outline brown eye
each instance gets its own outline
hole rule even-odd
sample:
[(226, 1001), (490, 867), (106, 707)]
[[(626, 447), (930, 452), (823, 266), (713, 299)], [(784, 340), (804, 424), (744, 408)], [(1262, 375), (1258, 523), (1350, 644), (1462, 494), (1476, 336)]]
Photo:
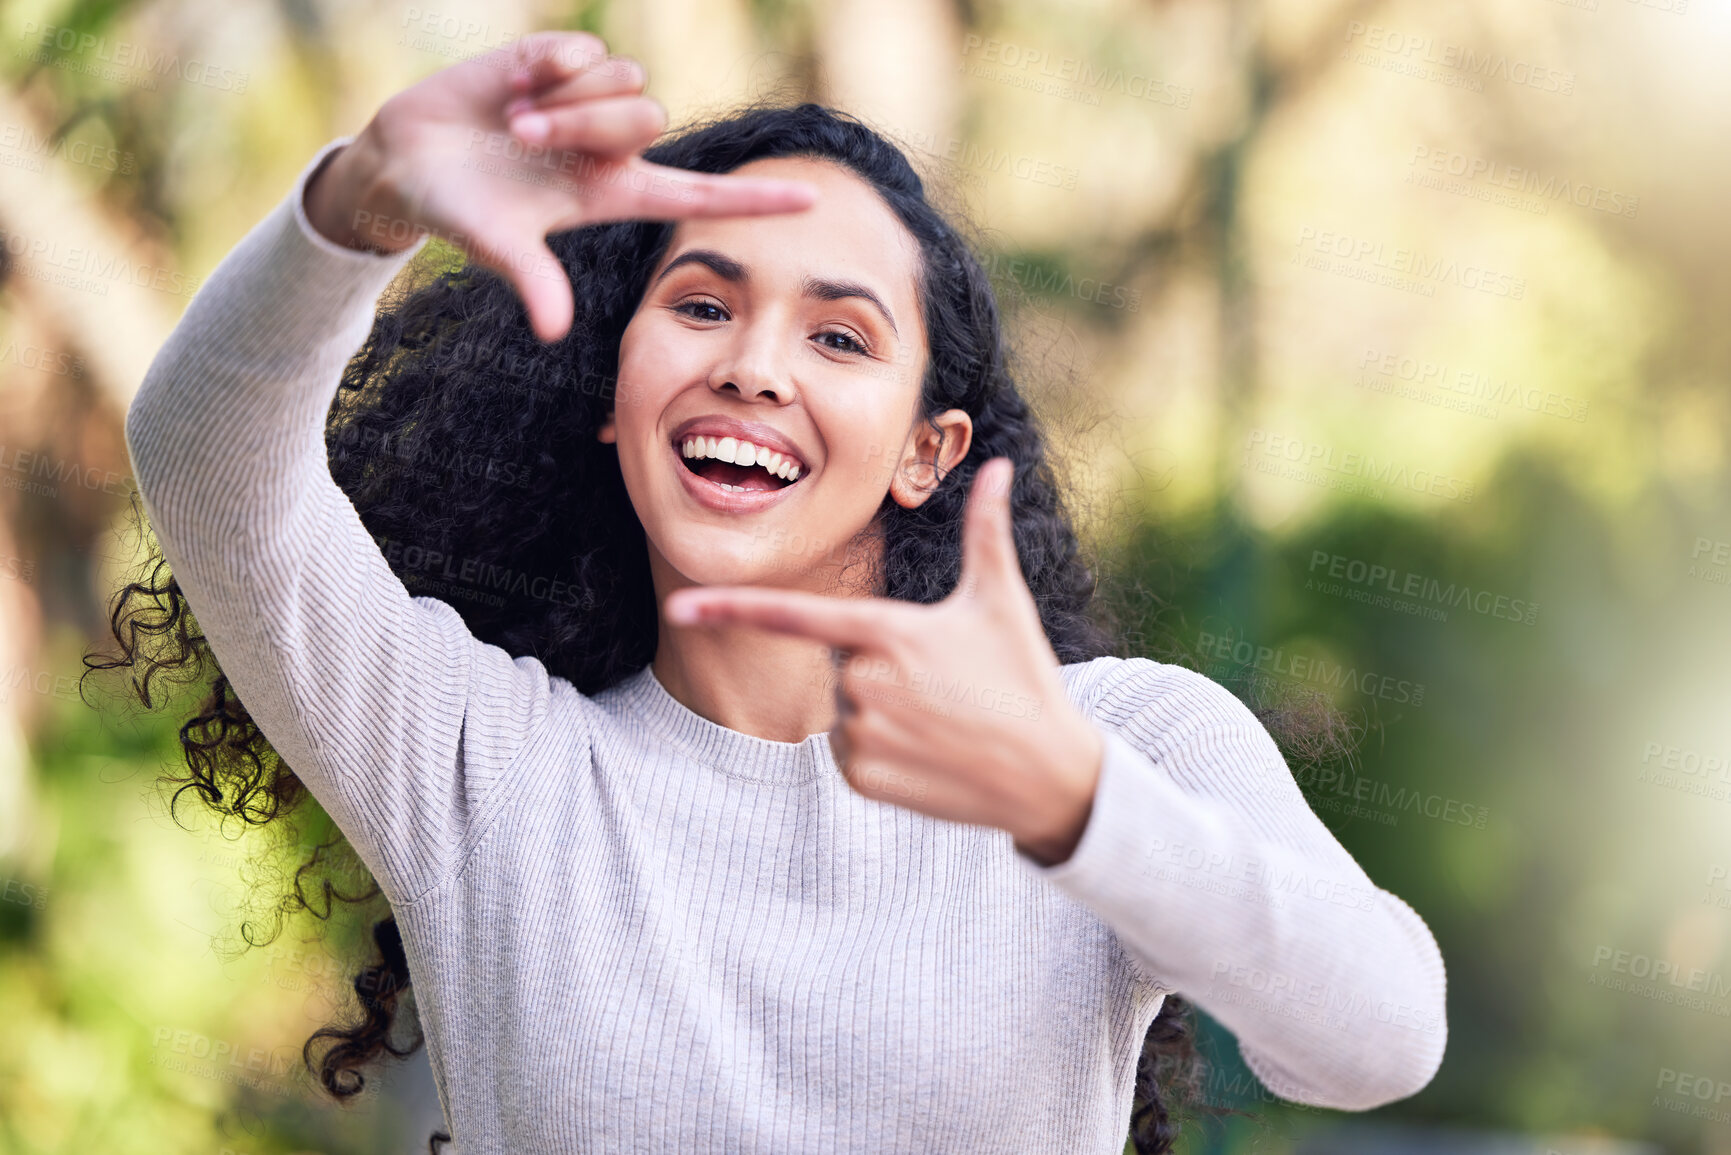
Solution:
[[(726, 319), (725, 312), (719, 305), (709, 301), (686, 301), (671, 307), (674, 312), (689, 316), (701, 321), (717, 321)], [(719, 316), (698, 316), (687, 310), (703, 309), (714, 310)]]
[(818, 339), (835, 337), (841, 338), (845, 345), (830, 345), (829, 347), (838, 351), (859, 354), (868, 354), (872, 351), (852, 334), (841, 330), (827, 330), (816, 335)]

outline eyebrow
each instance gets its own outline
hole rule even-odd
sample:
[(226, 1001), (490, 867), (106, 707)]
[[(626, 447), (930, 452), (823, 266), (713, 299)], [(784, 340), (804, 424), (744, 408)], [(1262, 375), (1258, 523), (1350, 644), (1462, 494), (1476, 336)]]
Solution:
[[(899, 330), (889, 309), (877, 294), (858, 282), (816, 278), (808, 275), (801, 280), (801, 295), (826, 302), (854, 297), (865, 300), (881, 313), (899, 339)], [(701, 264), (731, 284), (749, 280), (749, 268), (713, 249), (696, 248), (685, 251), (668, 263), (652, 284), (658, 284), (676, 269), (687, 264)]]

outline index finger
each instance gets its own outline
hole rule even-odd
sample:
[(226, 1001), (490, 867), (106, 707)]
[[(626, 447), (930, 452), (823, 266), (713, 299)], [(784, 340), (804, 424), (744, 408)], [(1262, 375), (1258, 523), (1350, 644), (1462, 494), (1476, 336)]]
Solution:
[(789, 590), (742, 586), (677, 589), (667, 597), (664, 608), (668, 621), (681, 625), (698, 624), (746, 625), (804, 637), (851, 651), (877, 651), (885, 635), (893, 626), (902, 607), (884, 599), (840, 598)]
[(597, 35), (580, 31), (544, 30), (525, 35), (498, 50), (509, 62), (512, 90), (520, 94), (537, 92), (593, 68), (607, 60), (606, 44)]
[(702, 173), (656, 164), (634, 157), (624, 163), (622, 207), (633, 219), (673, 220), (682, 218), (769, 214), (804, 210), (817, 202), (818, 190), (812, 182), (791, 179)]

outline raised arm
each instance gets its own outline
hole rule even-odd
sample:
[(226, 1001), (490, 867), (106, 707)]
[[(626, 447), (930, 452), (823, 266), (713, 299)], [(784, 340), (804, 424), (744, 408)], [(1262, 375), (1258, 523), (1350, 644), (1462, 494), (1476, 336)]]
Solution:
[(1377, 887), (1308, 807), (1274, 741), (1251, 711), (1225, 688), (1195, 671), (1142, 659), (1101, 659), (1082, 675), (1101, 674), (1099, 683), (1083, 689), (1106, 744), (1091, 814), (1071, 857), (1050, 867), (1022, 858), (1029, 869), (1067, 892), (1106, 920), (1147, 982), (1191, 998), (1236, 1034), (1247, 1065), (1270, 1090), (1288, 1100), (1361, 1111), (1417, 1093), (1434, 1077), (1446, 1046), (1445, 975), (1441, 954), (1425, 923), (1401, 899)]
[[(388, 100), (358, 137), (331, 145), (304, 170), (293, 191), (224, 259), (203, 286), (150, 369), (128, 415), (128, 441), (147, 512), (167, 560), (234, 689), (266, 737), (338, 822), (393, 903), (412, 901), (456, 867), (509, 768), (570, 685), (552, 684), (540, 663), (476, 642), (455, 610), (439, 600), (409, 597), (330, 474), (322, 429), (343, 368), (368, 334), (378, 296), (430, 232), (512, 282), (539, 337), (551, 341), (568, 330), (572, 308), (570, 279), (545, 242), (548, 233), (606, 220), (777, 212), (808, 206), (814, 191), (797, 182), (690, 173), (647, 163), (638, 154), (666, 124), (658, 104), (641, 94), (644, 72), (586, 33), (536, 33), (488, 55), (449, 67)], [(548, 182), (548, 169), (572, 178)]]
[(330, 474), (322, 430), (343, 367), (369, 332), (377, 297), (414, 251), (385, 257), (341, 247), (313, 230), (302, 208), (305, 183), (341, 139), (320, 152), (281, 202), (216, 267), (151, 366), (127, 416), (127, 438), (150, 523), (193, 612), (238, 696), (270, 742), (337, 822), (394, 903), (412, 901), (452, 865), (475, 813), (549, 707), (549, 681), (540, 664), (474, 641), (456, 611), (441, 601), (409, 597)]

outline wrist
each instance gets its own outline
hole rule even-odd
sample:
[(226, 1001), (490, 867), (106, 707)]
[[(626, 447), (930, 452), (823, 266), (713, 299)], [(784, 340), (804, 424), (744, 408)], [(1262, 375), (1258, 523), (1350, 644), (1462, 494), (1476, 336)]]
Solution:
[(1081, 724), (1073, 731), (1074, 737), (1064, 742), (1048, 776), (1052, 789), (1046, 800), (1035, 808), (1035, 821), (1015, 837), (1016, 848), (1043, 866), (1050, 867), (1068, 860), (1079, 844), (1090, 820), (1104, 757), (1104, 742), (1098, 731), (1085, 719), (1079, 719)]
[(399, 221), (377, 211), (383, 183), (379, 178), (378, 152), (367, 129), (352, 141), (330, 153), (306, 183), (303, 206), (308, 220), (317, 231), (332, 242), (354, 250), (388, 255), (403, 251), (418, 241), (422, 231), (417, 228), (405, 229)]

